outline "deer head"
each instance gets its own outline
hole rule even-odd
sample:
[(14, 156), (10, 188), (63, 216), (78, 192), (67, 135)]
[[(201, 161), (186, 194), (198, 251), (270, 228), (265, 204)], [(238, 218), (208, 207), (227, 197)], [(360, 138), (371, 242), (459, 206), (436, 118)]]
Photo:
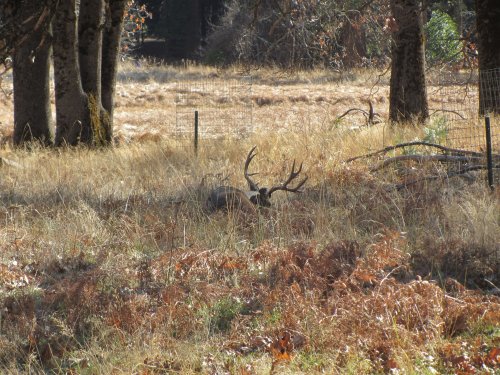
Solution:
[(302, 162), (297, 170), (295, 170), (295, 159), (292, 165), (291, 171), (287, 179), (282, 183), (269, 188), (261, 187), (251, 178), (258, 173), (248, 173), (249, 165), (256, 155), (255, 151), (256, 145), (250, 151), (247, 156), (244, 167), (244, 176), (248, 184), (250, 191), (245, 191), (229, 186), (222, 186), (217, 188), (212, 191), (207, 201), (207, 206), (210, 210), (238, 208), (244, 211), (256, 212), (256, 207), (270, 207), (271, 203), (270, 199), (272, 194), (279, 190), (297, 193), (301, 192), (299, 189), (304, 185), (308, 178), (307, 176), (294, 186), (288, 186), (298, 177), (302, 170)]

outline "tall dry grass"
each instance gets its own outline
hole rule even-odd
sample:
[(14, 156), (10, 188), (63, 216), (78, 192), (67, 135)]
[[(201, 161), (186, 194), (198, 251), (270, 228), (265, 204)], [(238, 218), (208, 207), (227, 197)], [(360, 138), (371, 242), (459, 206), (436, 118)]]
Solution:
[[(110, 150), (0, 150), (0, 156), (11, 163), (3, 163), (0, 184), (0, 368), (2, 373), (121, 373), (125, 374), (186, 373), (380, 373), (398, 370), (402, 373), (452, 372), (461, 366), (498, 369), (494, 349), (499, 347), (499, 298), (484, 292), (499, 284), (499, 196), (490, 192), (480, 174), (471, 180), (456, 178), (425, 182), (398, 191), (392, 187), (407, 171), (433, 172), (438, 166), (389, 167), (375, 174), (367, 171), (373, 160), (345, 163), (346, 159), (397, 141), (423, 136), (416, 128), (393, 129), (382, 124), (354, 131), (342, 126), (326, 124), (297, 131), (279, 133), (262, 129), (246, 140), (204, 140), (196, 157), (191, 147), (162, 137), (154, 141), (124, 143)], [(244, 188), (243, 165), (247, 152), (255, 144), (259, 153), (250, 166), (262, 187), (274, 184), (286, 178), (293, 159), (303, 162), (308, 181), (302, 194), (274, 193), (273, 208), (251, 218), (238, 212), (207, 214), (203, 207), (210, 189), (223, 183)], [(283, 331), (292, 332), (292, 346), (280, 357), (270, 348)]]

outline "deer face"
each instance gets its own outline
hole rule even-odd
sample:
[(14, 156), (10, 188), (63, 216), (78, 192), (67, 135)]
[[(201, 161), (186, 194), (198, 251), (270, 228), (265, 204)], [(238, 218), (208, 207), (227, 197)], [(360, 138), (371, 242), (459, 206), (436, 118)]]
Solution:
[(250, 191), (246, 192), (247, 196), (252, 203), (257, 206), (262, 207), (271, 207), (270, 197), (268, 193), (268, 189), (266, 188), (261, 188), (257, 191)]
[(213, 190), (208, 198), (206, 206), (211, 211), (222, 209), (238, 209), (249, 212), (256, 212), (256, 207), (271, 207), (271, 203), (270, 199), (273, 192), (280, 190), (291, 192), (300, 193), (300, 189), (307, 180), (307, 176), (294, 187), (289, 187), (289, 184), (298, 177), (302, 169), (302, 163), (296, 171), (295, 168), (295, 161), (293, 162), (292, 169), (289, 176), (286, 181), (281, 184), (268, 188), (259, 188), (257, 183), (250, 178), (257, 173), (249, 173), (248, 169), (251, 162), (256, 155), (254, 152), (256, 147), (252, 147), (247, 157), (244, 168), (244, 175), (250, 190), (245, 192), (239, 189), (229, 186), (222, 186)]

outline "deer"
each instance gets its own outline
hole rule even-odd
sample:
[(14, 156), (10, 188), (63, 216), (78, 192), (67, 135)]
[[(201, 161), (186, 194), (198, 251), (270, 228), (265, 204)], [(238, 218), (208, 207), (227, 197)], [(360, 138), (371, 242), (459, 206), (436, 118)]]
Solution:
[(296, 161), (294, 160), (292, 166), (291, 171), (287, 179), (282, 183), (269, 188), (261, 187), (251, 178), (258, 173), (248, 173), (249, 165), (257, 154), (255, 153), (256, 145), (248, 153), (244, 166), (244, 175), (249, 187), (249, 191), (244, 191), (238, 188), (230, 186), (221, 186), (214, 189), (210, 194), (205, 205), (210, 212), (221, 210), (227, 211), (236, 209), (250, 213), (257, 213), (258, 209), (263, 207), (267, 208), (271, 207), (271, 195), (278, 190), (296, 193), (301, 193), (301, 187), (309, 180), (307, 176), (293, 187), (288, 187), (301, 173), (303, 164), (301, 163), (297, 170), (295, 170)]

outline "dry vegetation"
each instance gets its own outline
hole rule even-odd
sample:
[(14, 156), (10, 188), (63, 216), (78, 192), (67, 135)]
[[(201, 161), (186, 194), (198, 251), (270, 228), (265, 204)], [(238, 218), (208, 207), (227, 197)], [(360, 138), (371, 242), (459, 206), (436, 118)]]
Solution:
[[(268, 101), (268, 114), (286, 111), (297, 103), (312, 106), (316, 97), (329, 98), (328, 89), (347, 96), (332, 99), (346, 106), (331, 106), (327, 116), (289, 132), (275, 132), (270, 120), (245, 140), (204, 140), (197, 158), (190, 149), (168, 139), (163, 129), (172, 117), (174, 80), (211, 72), (159, 68), (144, 76), (144, 82), (122, 80), (118, 88), (117, 129), (123, 142), (113, 150), (12, 150), (7, 143), (1, 151), (0, 212), (0, 373), (138, 374), (195, 373), (215, 374), (324, 373), (354, 374), (395, 373), (407, 374), (498, 373), (500, 366), (500, 299), (498, 295), (500, 252), (500, 201), (498, 192), (491, 194), (480, 174), (414, 184), (398, 191), (392, 184), (406, 178), (402, 173), (440, 169), (439, 165), (405, 167), (394, 165), (371, 174), (368, 159), (344, 164), (345, 159), (406, 139), (423, 137), (418, 129), (391, 129), (381, 124), (353, 131), (344, 123), (331, 125), (336, 115), (365, 100), (363, 81), (333, 83), (322, 73), (300, 77), (280, 91), (283, 99), (271, 92), (270, 78), (262, 77), (253, 94)], [(202, 208), (210, 188), (221, 183), (244, 187), (242, 167), (247, 151), (255, 144), (259, 153), (253, 165), (263, 186), (286, 176), (291, 159), (303, 160), (308, 181), (302, 195), (275, 193), (273, 208), (253, 217), (235, 212), (207, 215)], [(1, 118), (4, 134), (11, 119), (5, 110)], [(2, 109), (12, 105), (4, 98)], [(387, 94), (379, 92), (381, 104)]]

